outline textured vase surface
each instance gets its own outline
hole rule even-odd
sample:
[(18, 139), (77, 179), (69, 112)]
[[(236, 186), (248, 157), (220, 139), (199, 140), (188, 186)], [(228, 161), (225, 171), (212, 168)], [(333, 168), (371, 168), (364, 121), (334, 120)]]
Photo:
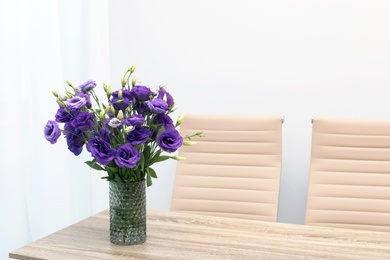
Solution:
[(110, 218), (110, 239), (111, 243), (121, 245), (134, 245), (143, 243), (146, 239), (146, 190), (145, 181), (130, 183), (125, 183), (109, 182), (109, 196)]

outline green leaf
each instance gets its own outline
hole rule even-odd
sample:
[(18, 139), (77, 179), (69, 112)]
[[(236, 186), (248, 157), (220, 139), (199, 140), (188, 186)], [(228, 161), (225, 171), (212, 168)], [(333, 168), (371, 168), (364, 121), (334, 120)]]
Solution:
[(156, 162), (159, 162), (164, 161), (171, 158), (171, 156), (165, 155), (161, 155), (157, 158)]
[(86, 161), (85, 163), (93, 169), (97, 170), (104, 171), (105, 169), (101, 167), (101, 166), (97, 164), (95, 160), (91, 160), (93, 161)]
[(145, 161), (145, 157), (142, 153), (140, 159), (140, 160), (136, 167), (137, 169), (139, 165), (140, 167), (141, 165), (141, 169), (142, 169), (146, 168), (144, 167)]
[(115, 181), (119, 183), (123, 183), (123, 181), (121, 177), (120, 178), (119, 174), (116, 174), (114, 178)]
[(149, 174), (152, 178), (157, 178), (157, 175), (154, 169), (152, 168), (148, 168), (147, 170)]
[(142, 172), (138, 169), (136, 170), (135, 171), (135, 175), (137, 180), (139, 180), (139, 181), (144, 179), (145, 174), (146, 173), (142, 171)]
[(143, 154), (145, 158), (149, 158), (150, 156), (150, 150), (151, 150), (150, 146), (145, 146), (144, 149)]
[(113, 181), (113, 179), (112, 178), (108, 176), (103, 176), (105, 177), (101, 177), (101, 179), (106, 179), (108, 181)]
[(147, 187), (151, 186), (152, 185), (152, 181), (151, 176), (148, 171), (147, 174), (147, 178), (146, 179), (147, 183)]
[(147, 165), (147, 167), (148, 167), (154, 164), (158, 159), (162, 151), (160, 150), (158, 150), (151, 159)]
[(112, 167), (106, 166), (108, 172), (113, 173), (117, 173), (118, 172), (118, 168), (116, 167)]
[[(157, 137), (165, 130), (164, 127), (161, 127), (158, 132), (156, 136)], [(157, 138), (156, 139), (157, 141)]]

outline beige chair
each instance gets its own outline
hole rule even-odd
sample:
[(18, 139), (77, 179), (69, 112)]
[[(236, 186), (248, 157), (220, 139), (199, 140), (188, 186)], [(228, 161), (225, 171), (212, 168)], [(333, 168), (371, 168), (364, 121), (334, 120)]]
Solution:
[(227, 115), (197, 115), (193, 114), (186, 116), (183, 123), (180, 127), (181, 136), (192, 134), (203, 129), (205, 137), (193, 139), (197, 144), (189, 147), (182, 146), (179, 151), (179, 155), (186, 157), (186, 160), (178, 162), (176, 177), (171, 206), (171, 210), (189, 212), (210, 215), (271, 221), (277, 221), (279, 186), (281, 170), (282, 117)]
[(307, 204), (306, 217), (305, 223), (309, 225), (383, 231), (390, 232), (390, 120), (370, 119), (355, 119), (319, 117), (313, 119), (312, 142), (312, 150)]

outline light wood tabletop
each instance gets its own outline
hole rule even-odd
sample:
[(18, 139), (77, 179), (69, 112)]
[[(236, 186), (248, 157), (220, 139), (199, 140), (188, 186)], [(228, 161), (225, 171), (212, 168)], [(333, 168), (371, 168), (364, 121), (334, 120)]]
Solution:
[(390, 233), (318, 227), (312, 226), (256, 221), (188, 214), (177, 212), (147, 211), (147, 240), (144, 244), (132, 246), (120, 246), (109, 243), (109, 211), (105, 210), (84, 220), (16, 250), (9, 254), (11, 258), (28, 260), (35, 259), (75, 259), (79, 260), (114, 259), (355, 259), (382, 259), (390, 259)]

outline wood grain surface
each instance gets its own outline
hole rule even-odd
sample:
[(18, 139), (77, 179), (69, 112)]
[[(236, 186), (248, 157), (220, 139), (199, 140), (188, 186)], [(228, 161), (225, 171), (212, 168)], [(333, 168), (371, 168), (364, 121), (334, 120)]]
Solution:
[(332, 228), (258, 221), (198, 215), (177, 212), (147, 211), (147, 240), (144, 244), (133, 246), (120, 246), (109, 243), (109, 211), (106, 210), (91, 217), (9, 253), (10, 258), (27, 260), (48, 259), (75, 259), (79, 260), (114, 259), (269, 259), (369, 259), (390, 259), (390, 233)]

